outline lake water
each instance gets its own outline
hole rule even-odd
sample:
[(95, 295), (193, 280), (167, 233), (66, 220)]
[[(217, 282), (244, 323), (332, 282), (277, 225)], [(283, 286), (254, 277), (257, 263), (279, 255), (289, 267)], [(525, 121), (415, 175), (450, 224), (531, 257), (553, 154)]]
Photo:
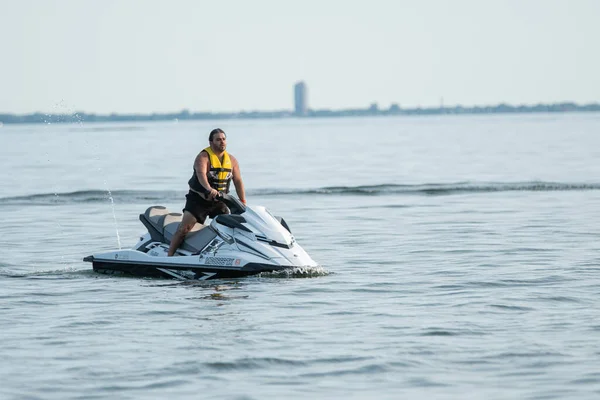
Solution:
[[(0, 259), (0, 399), (75, 399), (200, 398), (223, 399), (421, 399), (597, 399), (600, 389), (600, 113), (579, 114), (311, 119), (4, 126), (0, 129), (0, 210), (2, 255)], [(151, 205), (163, 205), (176, 212), (182, 208), (194, 157), (207, 143), (208, 131), (217, 126), (228, 132), (229, 150), (239, 160), (250, 204), (261, 204), (287, 220), (297, 240), (323, 268), (286, 274), (202, 283), (96, 275), (82, 258), (92, 253), (133, 245), (144, 230), (137, 216)]]

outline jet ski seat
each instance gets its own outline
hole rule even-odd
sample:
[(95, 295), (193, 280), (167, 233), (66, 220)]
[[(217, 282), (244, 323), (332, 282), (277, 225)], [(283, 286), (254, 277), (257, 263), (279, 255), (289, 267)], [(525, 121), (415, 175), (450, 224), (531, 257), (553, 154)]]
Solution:
[[(147, 209), (144, 214), (140, 214), (140, 221), (145, 225), (149, 232), (153, 241), (170, 244), (173, 237), (182, 219), (182, 214), (178, 213), (170, 213), (164, 206), (152, 206)], [(180, 248), (194, 253), (198, 253), (217, 236), (216, 232), (208, 226), (198, 223), (196, 223), (192, 229), (186, 236)]]

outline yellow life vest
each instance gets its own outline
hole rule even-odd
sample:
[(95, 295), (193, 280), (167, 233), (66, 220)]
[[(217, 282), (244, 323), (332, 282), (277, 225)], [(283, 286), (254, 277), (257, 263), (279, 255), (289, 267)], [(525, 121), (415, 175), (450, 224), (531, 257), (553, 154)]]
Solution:
[(221, 192), (228, 193), (230, 184), (232, 177), (232, 164), (228, 153), (224, 150), (222, 163), (219, 158), (210, 147), (203, 149), (208, 153), (210, 161), (210, 168), (207, 174), (208, 181), (211, 187)]

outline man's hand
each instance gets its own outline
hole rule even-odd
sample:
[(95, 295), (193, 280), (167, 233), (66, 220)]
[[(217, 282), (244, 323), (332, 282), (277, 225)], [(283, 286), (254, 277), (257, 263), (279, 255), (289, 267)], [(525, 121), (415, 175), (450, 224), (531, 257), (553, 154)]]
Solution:
[(215, 200), (216, 198), (219, 194), (219, 192), (213, 188), (212, 187), (210, 191), (207, 195), (208, 200)]

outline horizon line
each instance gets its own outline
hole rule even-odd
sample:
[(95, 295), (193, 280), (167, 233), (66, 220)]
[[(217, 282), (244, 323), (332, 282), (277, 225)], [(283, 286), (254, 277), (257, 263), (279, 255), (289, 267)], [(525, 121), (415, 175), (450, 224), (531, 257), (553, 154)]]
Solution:
[[(539, 107), (568, 106), (578, 108), (583, 108), (600, 106), (599, 102), (578, 103), (573, 101), (563, 101), (559, 102), (553, 102), (523, 103), (517, 104), (504, 102), (485, 104), (463, 105), (459, 104), (451, 105), (423, 106), (419, 105), (404, 108), (398, 103), (391, 103), (389, 107), (381, 109), (376, 101), (365, 108), (356, 107), (336, 108), (307, 108), (308, 113), (315, 113), (325, 112), (340, 113), (352, 111), (377, 110), (378, 111), (394, 110), (410, 112), (415, 111), (454, 110), (473, 110), (505, 107), (515, 109), (523, 109)], [(89, 116), (141, 116), (164, 115), (179, 115), (184, 114), (195, 115), (228, 115), (251, 114), (263, 113), (267, 114), (278, 113), (289, 113), (293, 115), (297, 115), (293, 109), (278, 109), (262, 110), (256, 109), (232, 111), (192, 111), (188, 108), (184, 108), (178, 111), (122, 112), (91, 112), (78, 110), (74, 111), (58, 113), (38, 111), (22, 113), (12, 112), (0, 112), (0, 116), (7, 117), (23, 117), (44, 115), (47, 116), (71, 116), (79, 114)]]

